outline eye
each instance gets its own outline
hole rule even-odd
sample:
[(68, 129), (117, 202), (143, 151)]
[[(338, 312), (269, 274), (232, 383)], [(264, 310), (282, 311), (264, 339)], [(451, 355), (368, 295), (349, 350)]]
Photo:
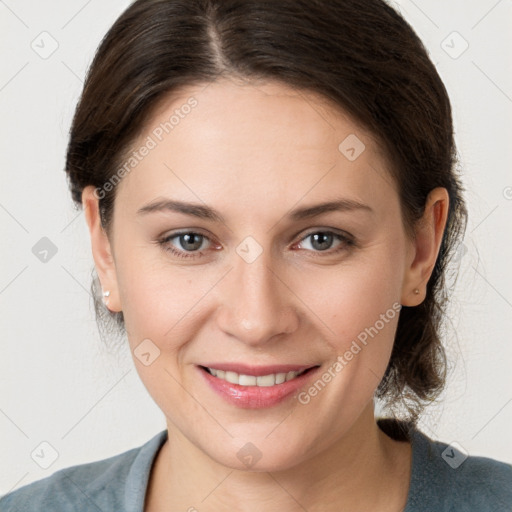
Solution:
[[(156, 241), (163, 249), (180, 258), (199, 258), (204, 256), (209, 247), (212, 243), (209, 237), (201, 233), (193, 231), (185, 231), (177, 233), (172, 233)], [(315, 253), (326, 253), (328, 255), (337, 253), (348, 250), (356, 245), (355, 241), (351, 235), (338, 233), (333, 231), (325, 230), (317, 230), (308, 234), (296, 245), (305, 247), (299, 247)], [(334, 242), (339, 241), (334, 249), (330, 250)], [(310, 248), (303, 241), (310, 240)], [(215, 248), (221, 248), (218, 244)]]
[(196, 258), (201, 257), (205, 254), (201, 251), (197, 251), (203, 246), (203, 242), (211, 240), (205, 235), (192, 231), (186, 231), (188, 232), (173, 233), (157, 241), (164, 249), (181, 258)]
[[(299, 243), (300, 247), (306, 245), (305, 249), (318, 253), (323, 253), (327, 252), (329, 254), (337, 253), (355, 246), (355, 240), (349, 235), (326, 230), (319, 230), (317, 231), (311, 232), (304, 237)], [(329, 250), (337, 239), (338, 243), (333, 250)], [(304, 244), (305, 240), (310, 240), (309, 245), (311, 249), (306, 246), (309, 244)]]

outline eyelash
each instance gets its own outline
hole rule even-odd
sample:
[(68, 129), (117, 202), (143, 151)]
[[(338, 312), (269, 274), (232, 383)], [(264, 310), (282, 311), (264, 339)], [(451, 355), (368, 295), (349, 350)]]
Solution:
[[(325, 235), (332, 235), (342, 242), (337, 249), (321, 251), (311, 251), (316, 257), (324, 254), (331, 255), (336, 254), (344, 250), (348, 250), (356, 246), (356, 242), (351, 235), (338, 233), (333, 231), (325, 230), (318, 230), (310, 232), (300, 239), (299, 243), (305, 240), (315, 234), (321, 233)], [(193, 231), (181, 231), (183, 232), (173, 233), (158, 240), (157, 243), (165, 250), (180, 258), (199, 258), (205, 256), (204, 252), (189, 252), (179, 250), (169, 244), (170, 240), (183, 235), (198, 235), (204, 238), (203, 239), (210, 240), (207, 236), (201, 233)]]

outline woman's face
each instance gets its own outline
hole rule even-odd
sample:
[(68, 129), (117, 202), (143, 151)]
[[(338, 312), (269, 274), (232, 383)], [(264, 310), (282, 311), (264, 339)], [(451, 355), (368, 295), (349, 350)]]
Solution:
[[(189, 87), (160, 107), (133, 148), (137, 153), (127, 164), (117, 191), (109, 248), (113, 255), (111, 274), (100, 271), (103, 287), (111, 290), (109, 308), (122, 311), (135, 364), (145, 387), (166, 416), (169, 430), (213, 459), (229, 467), (262, 470), (285, 469), (315, 455), (360, 429), (390, 357), (401, 304), (408, 304), (414, 287), (412, 271), (414, 248), (403, 230), (398, 194), (373, 139), (342, 112), (326, 105), (317, 96), (274, 83), (253, 85), (224, 80), (201, 87)], [(300, 376), (290, 372), (308, 370)]]

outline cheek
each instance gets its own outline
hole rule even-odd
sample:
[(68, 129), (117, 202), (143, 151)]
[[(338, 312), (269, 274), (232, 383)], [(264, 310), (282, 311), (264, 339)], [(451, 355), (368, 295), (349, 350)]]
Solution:
[(331, 399), (338, 402), (343, 394), (346, 404), (353, 401), (355, 406), (370, 398), (385, 372), (391, 353), (401, 307), (400, 302), (402, 278), (402, 269), (398, 254), (382, 246), (376, 247), (370, 253), (353, 264), (341, 265), (322, 274), (316, 270), (312, 276), (304, 275), (296, 294), (302, 297), (310, 297), (306, 302), (309, 309), (321, 320), (315, 323), (324, 331), (324, 337), (330, 348), (331, 358), (330, 373), (324, 379), (333, 382)]
[(363, 256), (349, 260), (346, 264), (331, 267), (322, 271), (312, 270), (303, 274), (296, 284), (297, 293), (311, 310), (322, 320), (327, 329), (329, 339), (341, 350), (345, 348), (347, 341), (357, 337), (359, 333), (372, 326), (388, 311), (391, 320), (400, 302), (402, 281), (402, 268), (398, 254), (382, 245), (376, 246)]
[[(126, 330), (136, 369), (142, 381), (152, 397), (167, 416), (172, 417), (174, 409), (179, 410), (185, 405), (175, 406), (179, 404), (188, 404), (187, 407), (194, 407), (189, 402), (187, 393), (179, 383), (183, 381), (181, 364), (182, 360), (182, 349), (195, 335), (201, 325), (197, 304), (208, 289), (211, 276), (192, 278), (181, 269), (163, 264), (147, 257), (148, 252), (133, 250), (130, 254), (130, 258), (119, 258), (116, 268)], [(198, 414), (198, 411), (189, 410), (189, 414)], [(149, 354), (145, 361), (142, 354)], [(168, 404), (174, 404), (174, 408)]]
[[(148, 257), (153, 248), (146, 249), (133, 246), (123, 245), (120, 241), (116, 259), (116, 274), (126, 330), (133, 350), (135, 344), (146, 338), (154, 339), (159, 330), (171, 328), (173, 305), (168, 299), (174, 297), (175, 302), (179, 291), (169, 285), (164, 278), (160, 269)], [(163, 293), (169, 295), (163, 297)]]
[(131, 257), (120, 256), (116, 264), (116, 270), (126, 329), (132, 350), (141, 340), (148, 338), (154, 341), (162, 352), (163, 356), (174, 354), (181, 346), (192, 339), (202, 324), (201, 317), (204, 307), (209, 301), (204, 299), (222, 276), (223, 269), (181, 267), (160, 256), (155, 257), (154, 249), (134, 249), (126, 253)]

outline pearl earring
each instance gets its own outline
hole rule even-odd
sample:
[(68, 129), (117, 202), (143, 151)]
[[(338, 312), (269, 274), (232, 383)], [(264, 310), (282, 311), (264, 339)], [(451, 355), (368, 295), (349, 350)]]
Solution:
[(110, 291), (106, 290), (108, 291), (103, 291), (103, 295), (104, 297), (103, 301), (106, 306), (108, 306), (108, 298), (110, 295)]
[(415, 294), (419, 294), (420, 292), (420, 291), (417, 287), (414, 291)]

